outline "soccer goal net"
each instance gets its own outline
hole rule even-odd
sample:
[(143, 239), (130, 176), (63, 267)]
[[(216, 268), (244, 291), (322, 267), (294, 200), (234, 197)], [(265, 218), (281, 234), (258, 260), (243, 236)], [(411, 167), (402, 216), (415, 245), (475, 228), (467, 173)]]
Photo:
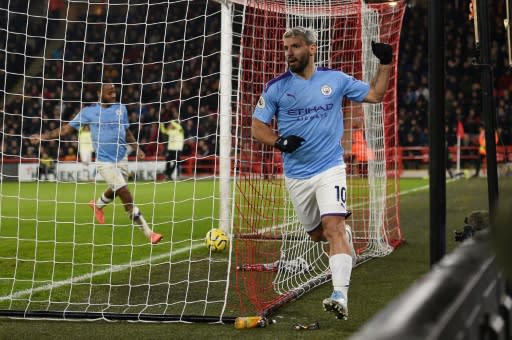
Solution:
[[(317, 65), (341, 70), (357, 78), (370, 82), (377, 69), (378, 61), (371, 53), (371, 41), (379, 41), (391, 44), (397, 56), (404, 6), (403, 2), (367, 3), (360, 1), (258, 1), (247, 1), (244, 8), (240, 49), (239, 92), (239, 175), (237, 179), (237, 188), (240, 195), (236, 201), (237, 220), (234, 234), (240, 238), (239, 246), (234, 249), (239, 282), (236, 286), (259, 311), (271, 311), (279, 305), (295, 298), (330, 279), (329, 263), (324, 244), (312, 242), (297, 221), (284, 185), (280, 152), (255, 142), (251, 137), (251, 114), (265, 83), (286, 70), (281, 38), (286, 28), (299, 25), (314, 28), (318, 33)], [(342, 141), (347, 165), (348, 207), (354, 213), (346, 222), (352, 227), (359, 264), (371, 258), (389, 254), (402, 240), (399, 224), (396, 123), (396, 69), (392, 72), (389, 89), (382, 104), (375, 105), (344, 102), (344, 121), (345, 133)]]
[[(316, 28), (319, 36), (317, 64), (339, 70), (369, 82), (379, 63), (371, 52), (371, 40), (391, 43), (397, 56), (404, 1), (377, 3), (342, 0), (184, 0), (180, 1), (124, 0), (108, 1), (82, 0), (1, 1), (0, 7), (0, 315), (27, 317), (97, 318), (166, 321), (230, 321), (237, 315), (251, 313), (268, 314), (284, 303), (329, 280), (328, 259), (323, 244), (312, 243), (297, 222), (284, 185), (280, 153), (251, 139), (251, 114), (265, 83), (286, 70), (281, 37), (287, 27), (298, 25)], [(348, 177), (348, 204), (353, 213), (348, 222), (353, 228), (359, 263), (371, 258), (388, 254), (400, 243), (396, 123), (396, 66), (384, 102), (378, 105), (344, 103), (344, 140)], [(112, 202), (105, 202), (105, 165), (98, 160), (105, 144), (117, 155), (124, 153), (124, 131), (138, 142), (128, 144), (126, 157), (113, 165), (112, 172), (123, 171), (129, 192), (147, 227), (125, 211), (132, 205), (118, 187)], [(224, 231), (230, 239), (227, 249), (217, 252), (205, 246), (205, 234), (216, 227)], [(69, 122), (83, 112), (96, 112), (98, 118), (83, 119), (68, 132)], [(103, 84), (112, 84), (116, 103), (98, 104), (100, 98), (107, 101)], [(106, 141), (98, 137), (115, 126), (115, 141)], [(101, 220), (94, 209), (105, 203)], [(164, 237), (155, 243), (148, 231)], [(137, 158), (136, 143), (146, 156)], [(69, 133), (48, 135), (49, 130)]]

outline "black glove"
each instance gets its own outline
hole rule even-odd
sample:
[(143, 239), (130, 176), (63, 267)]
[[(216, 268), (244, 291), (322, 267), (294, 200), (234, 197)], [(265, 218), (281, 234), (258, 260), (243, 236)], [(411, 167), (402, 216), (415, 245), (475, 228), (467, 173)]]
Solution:
[(391, 63), (392, 62), (393, 54), (391, 45), (383, 43), (375, 43), (373, 40), (371, 44), (373, 54), (380, 60), (380, 64), (387, 65)]
[(283, 152), (290, 153), (294, 152), (294, 151), (302, 145), (305, 141), (306, 140), (301, 137), (293, 135), (289, 135), (291, 136), (284, 137), (280, 136), (276, 141), (274, 145), (276, 148)]

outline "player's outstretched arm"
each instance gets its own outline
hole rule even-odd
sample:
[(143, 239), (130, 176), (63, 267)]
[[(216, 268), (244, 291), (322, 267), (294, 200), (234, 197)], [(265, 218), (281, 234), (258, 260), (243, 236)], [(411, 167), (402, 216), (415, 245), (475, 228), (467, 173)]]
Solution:
[(63, 136), (67, 135), (71, 133), (75, 130), (71, 125), (67, 124), (59, 128), (54, 129), (48, 132), (42, 133), (41, 135), (37, 134), (34, 134), (30, 136), (30, 140), (33, 145), (37, 144), (42, 140), (50, 140), (58, 138), (61, 136)]
[(377, 73), (373, 79), (370, 84), (370, 89), (368, 94), (364, 101), (371, 103), (377, 103), (381, 102), (386, 92), (388, 85), (390, 73), (391, 72), (393, 55), (392, 50), (392, 46), (388, 44), (382, 43), (376, 43), (372, 41), (372, 51), (377, 58), (378, 58), (380, 63), (378, 68)]

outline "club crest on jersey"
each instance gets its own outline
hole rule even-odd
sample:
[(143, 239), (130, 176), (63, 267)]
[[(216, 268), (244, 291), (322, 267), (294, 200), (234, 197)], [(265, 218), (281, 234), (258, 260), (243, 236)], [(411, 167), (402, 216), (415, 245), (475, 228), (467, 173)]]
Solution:
[(257, 103), (257, 107), (261, 109), (265, 108), (265, 101), (263, 97), (264, 96), (260, 96), (260, 97)]
[(115, 111), (116, 115), (120, 116), (121, 115), (121, 111), (122, 110), (118, 109)]
[(323, 85), (321, 88), (321, 93), (325, 96), (330, 96), (332, 93), (332, 88), (328, 85)]

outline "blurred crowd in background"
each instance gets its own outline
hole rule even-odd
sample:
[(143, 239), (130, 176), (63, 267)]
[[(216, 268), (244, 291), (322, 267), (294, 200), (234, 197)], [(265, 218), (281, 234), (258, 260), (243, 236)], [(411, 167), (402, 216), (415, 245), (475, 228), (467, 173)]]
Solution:
[[(37, 159), (43, 151), (56, 159), (77, 159), (78, 148), (76, 136), (43, 143), (42, 150), (30, 144), (26, 136), (58, 127), (62, 121), (69, 121), (83, 106), (97, 101), (94, 84), (106, 79), (116, 84), (120, 99), (127, 107), (132, 131), (148, 156), (164, 155), (165, 135), (159, 133), (159, 123), (177, 119), (184, 129), (186, 141), (182, 156), (197, 154), (205, 156), (217, 153), (218, 90), (220, 43), (220, 16), (217, 7), (192, 2), (186, 12), (168, 10), (165, 4), (146, 7), (132, 6), (111, 6), (107, 11), (103, 5), (84, 10), (67, 11), (68, 20), (61, 20), (63, 0), (50, 1), (49, 20), (37, 15), (27, 16), (27, 3), (8, 1), (10, 13), (8, 21), (6, 5), (0, 5), (0, 22), (8, 22), (9, 30), (0, 30), (0, 41), (6, 41), (0, 48), (0, 83), (4, 84), (0, 97), (3, 102), (0, 114), (0, 156), (14, 158), (19, 157)], [(462, 146), (477, 146), (481, 114), (480, 72), (475, 68), (475, 53), (472, 21), (468, 21), (469, 9), (465, 1), (446, 2), (446, 101), (445, 105), (448, 146), (456, 145), (456, 122), (461, 121), (465, 130)], [(427, 7), (409, 4), (406, 10), (401, 37), (398, 71), (398, 136), (400, 146), (428, 146), (428, 74)], [(491, 11), (492, 59), (494, 67), (495, 97), (499, 144), (512, 145), (512, 117), (510, 113), (512, 84), (512, 75), (508, 60), (505, 29), (503, 25), (504, 4), (494, 4)], [(196, 17), (193, 13), (204, 13), (208, 19)], [(180, 20), (185, 12), (187, 20)], [(407, 166), (418, 167), (414, 162)]]
[[(183, 20), (183, 12), (164, 4), (148, 6), (110, 6), (108, 10), (100, 4), (89, 9), (75, 6), (75, 11), (65, 11), (68, 21), (46, 20), (31, 15), (27, 22), (27, 4), (10, 2), (9, 31), (21, 34), (10, 34), (11, 41), (6, 39), (8, 53), (0, 48), (1, 59), (5, 59), (5, 65), (0, 65), (0, 69), (10, 72), (0, 72), (0, 82), (5, 83), (5, 100), (0, 121), (1, 154), (6, 157), (38, 158), (38, 149), (25, 137), (35, 133), (48, 131), (71, 119), (82, 107), (98, 101), (97, 84), (103, 81), (115, 83), (120, 101), (127, 106), (130, 128), (148, 157), (165, 153), (165, 135), (160, 133), (160, 124), (179, 119), (187, 139), (183, 154), (207, 155), (216, 153), (220, 35), (220, 15), (211, 6), (191, 5), (188, 10), (187, 21)], [(42, 147), (54, 159), (77, 159), (77, 135), (43, 143)], [(0, 9), (0, 21), (7, 22), (7, 11)], [(205, 22), (199, 15), (196, 21), (194, 13), (211, 15)], [(49, 39), (38, 38), (46, 29)], [(51, 51), (43, 60), (43, 50)], [(0, 29), (0, 35), (6, 36), (6, 32)]]
[[(445, 98), (446, 134), (448, 146), (457, 145), (457, 123), (461, 121), (464, 131), (461, 144), (464, 147), (479, 147), (479, 129), (483, 122), (481, 118), (482, 104), (480, 81), (481, 73), (475, 65), (478, 61), (474, 41), (473, 21), (469, 19), (469, 1), (451, 1), (445, 3), (445, 44), (444, 49), (446, 64)], [(429, 145), (428, 115), (429, 92), (428, 87), (428, 72), (427, 7), (422, 6), (407, 7), (403, 25), (400, 44), (398, 87), (397, 95), (398, 101), (399, 145), (405, 147)], [(490, 10), (491, 47), (491, 58), (494, 68), (494, 82), (498, 140), (499, 145), (512, 145), (512, 116), (510, 112), (512, 104), (512, 70), (508, 63), (508, 50), (506, 32), (503, 23), (505, 12), (505, 3), (494, 2)], [(420, 162), (408, 162), (408, 166), (417, 167)]]

